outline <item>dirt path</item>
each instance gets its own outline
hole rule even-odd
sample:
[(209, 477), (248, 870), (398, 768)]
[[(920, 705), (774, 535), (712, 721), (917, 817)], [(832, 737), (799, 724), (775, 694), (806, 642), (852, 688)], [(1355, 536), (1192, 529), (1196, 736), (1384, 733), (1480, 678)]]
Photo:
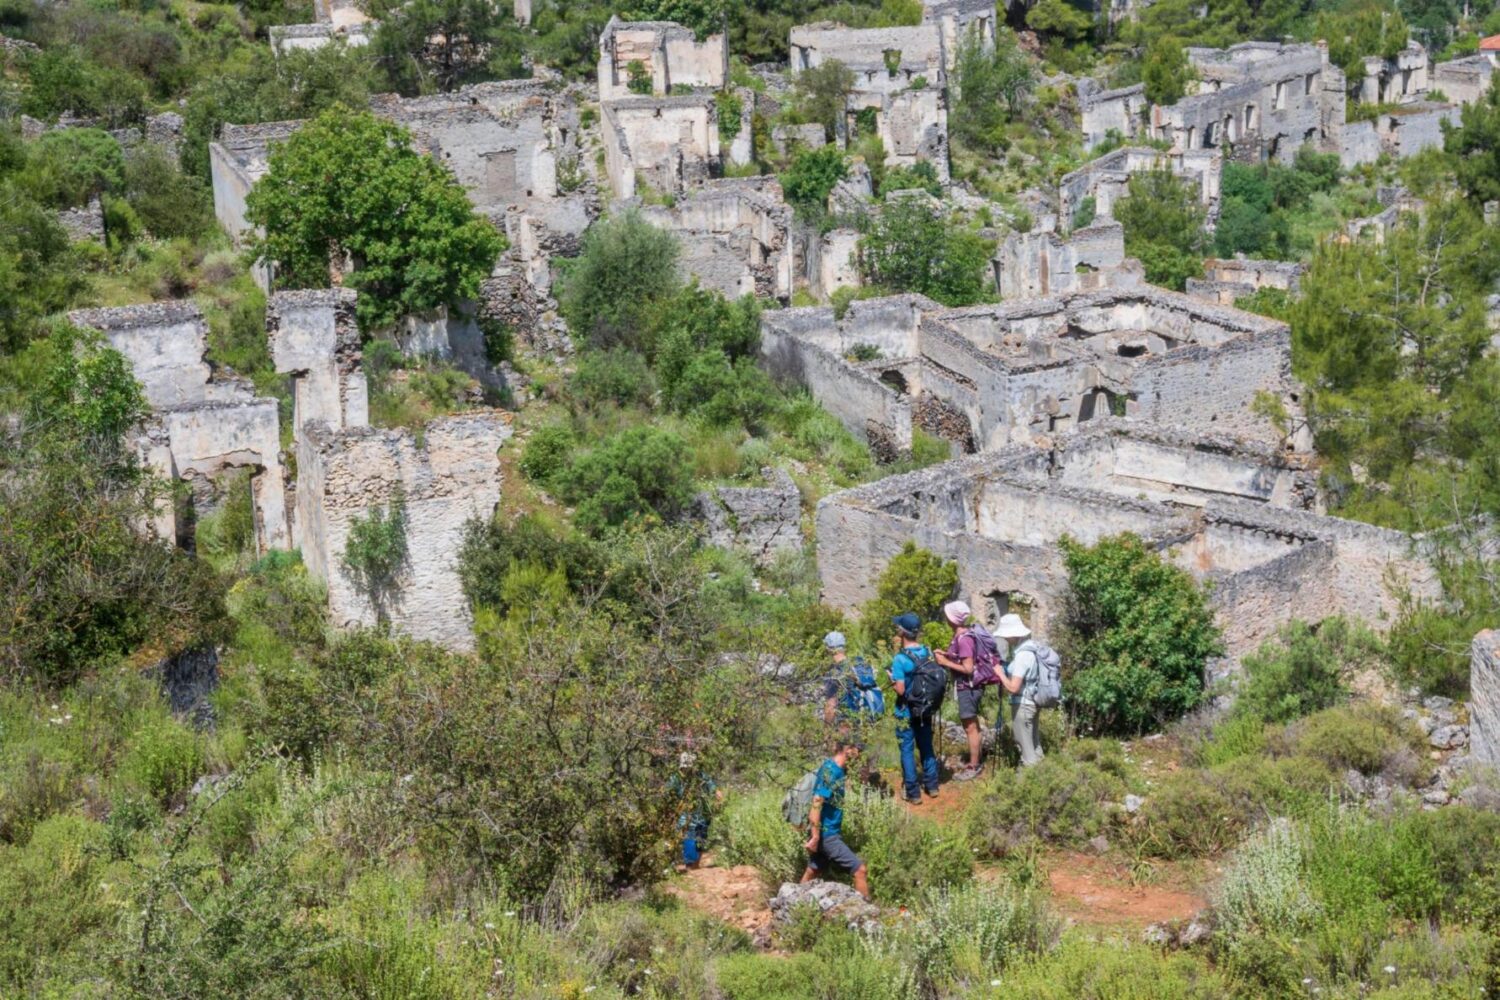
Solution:
[(768, 945), (772, 918), (768, 903), (770, 896), (757, 870), (753, 866), (743, 865), (726, 868), (706, 867), (686, 871), (670, 884), (667, 890), (689, 907), (747, 932), (762, 947)]
[(1197, 886), (1197, 879), (1184, 869), (1162, 870), (1150, 883), (1132, 882), (1127, 866), (1107, 859), (1069, 852), (1053, 856), (1048, 860), (1048, 880), (1053, 902), (1060, 913), (1079, 922), (1092, 925), (1141, 927), (1153, 923), (1188, 919), (1207, 906), (1208, 902)]

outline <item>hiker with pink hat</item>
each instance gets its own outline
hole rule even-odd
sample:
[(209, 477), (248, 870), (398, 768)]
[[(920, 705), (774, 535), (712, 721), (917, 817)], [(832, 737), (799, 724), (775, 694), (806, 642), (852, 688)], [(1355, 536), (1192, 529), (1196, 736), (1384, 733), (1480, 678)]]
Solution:
[(979, 776), (983, 771), (982, 756), (983, 735), (979, 716), (986, 688), (1000, 683), (1000, 654), (997, 642), (983, 626), (971, 620), (972, 612), (968, 604), (960, 599), (944, 604), (943, 614), (956, 631), (947, 651), (936, 651), (935, 658), (954, 675), (958, 714), (965, 731), (969, 750), (969, 764), (955, 775), (955, 780), (968, 781)]

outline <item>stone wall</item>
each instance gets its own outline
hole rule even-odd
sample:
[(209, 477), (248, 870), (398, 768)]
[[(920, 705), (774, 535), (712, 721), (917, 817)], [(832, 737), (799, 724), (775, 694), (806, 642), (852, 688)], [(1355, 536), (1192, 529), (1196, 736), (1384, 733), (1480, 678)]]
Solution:
[(1476, 762), (1500, 769), (1500, 633), (1492, 629), (1480, 632), (1474, 638), (1471, 649), (1470, 696), (1469, 705), (1471, 752)]
[(269, 299), (266, 316), (268, 344), (276, 371), (291, 376), (294, 403), (293, 426), (295, 432), (316, 422), (337, 430), (368, 424), (368, 387), (362, 368), (362, 338), (355, 319), (356, 293), (349, 289), (278, 291)]
[(1058, 212), (1063, 225), (1070, 224), (1086, 198), (1094, 198), (1096, 219), (1112, 218), (1113, 205), (1126, 194), (1130, 176), (1136, 173), (1165, 168), (1195, 189), (1211, 220), (1217, 217), (1222, 159), (1216, 151), (1193, 150), (1169, 153), (1147, 147), (1126, 147), (1109, 153), (1064, 176), (1058, 184)]
[[(359, 427), (336, 431), (321, 422), (304, 427), (297, 441), (298, 473), (297, 502), (302, 554), (311, 576), (327, 584), (331, 616), (337, 626), (372, 625), (383, 617), (402, 633), (460, 650), (473, 648), (472, 621), (457, 572), (456, 560), (467, 520), (491, 517), (499, 501), (501, 476), (497, 450), (512, 435), (506, 413), (472, 412), (432, 420), (423, 431), (420, 445), (412, 432)], [(356, 520), (399, 499), (404, 503), (408, 561), (387, 604), (379, 609), (357, 588), (342, 563), (349, 534)]]
[(714, 180), (669, 207), (645, 207), (642, 215), (654, 224), (677, 234), (683, 245), (678, 264), (688, 277), (697, 277), (704, 287), (716, 290), (733, 299), (745, 294), (788, 301), (791, 297), (794, 273), (791, 209), (785, 204), (779, 183), (772, 178)]
[(330, 23), (309, 24), (276, 25), (268, 27), (268, 37), (273, 53), (278, 57), (293, 51), (314, 51), (339, 41), (350, 49), (368, 45), (373, 32), (371, 23), (359, 23), (342, 26), (336, 26)]
[(1009, 234), (999, 246), (993, 263), (997, 288), (1002, 299), (1040, 297), (1108, 286), (1125, 262), (1123, 227), (1110, 218), (1087, 228), (1076, 230), (1064, 237), (1048, 230)]
[(858, 261), (859, 232), (855, 229), (837, 228), (810, 240), (808, 244), (807, 277), (811, 293), (821, 299), (825, 299), (838, 289), (846, 287), (858, 287), (861, 283)]
[(598, 94), (602, 102), (636, 95), (629, 89), (628, 64), (639, 61), (650, 77), (652, 95), (665, 96), (677, 86), (719, 89), (728, 79), (728, 46), (724, 33), (711, 35), (699, 43), (691, 30), (677, 23), (661, 21), (626, 22), (613, 15), (600, 36), (597, 76)]
[(1404, 104), (1422, 100), (1428, 90), (1428, 53), (1420, 43), (1411, 40), (1404, 51), (1389, 59), (1378, 56), (1367, 56), (1364, 60), (1364, 78), (1360, 81), (1358, 100), (1365, 104)]
[(1113, 131), (1126, 140), (1134, 138), (1143, 131), (1149, 103), (1144, 94), (1144, 84), (1136, 84), (1129, 87), (1101, 91), (1090, 81), (1091, 87), (1084, 87), (1080, 81), (1080, 104), (1081, 124), (1086, 149), (1092, 149), (1104, 143)]
[(1186, 286), (1186, 294), (1203, 301), (1230, 306), (1238, 299), (1264, 288), (1274, 289), (1296, 293), (1300, 285), (1300, 277), (1305, 271), (1305, 265), (1289, 262), (1240, 258), (1216, 259), (1204, 260), (1204, 278), (1188, 278)]
[(758, 565), (768, 565), (781, 551), (796, 551), (802, 547), (801, 520), (801, 494), (796, 484), (784, 470), (768, 468), (761, 470), (767, 485), (759, 487), (714, 486), (699, 495), (696, 502), (698, 515), (705, 522), (709, 543), (723, 547), (737, 547), (746, 550)]
[(1472, 104), (1484, 99), (1492, 83), (1495, 66), (1485, 55), (1475, 55), (1435, 64), (1432, 75), (1432, 89), (1441, 92), (1448, 101), (1458, 104)]
[(952, 72), (961, 45), (970, 37), (977, 38), (982, 46), (993, 47), (996, 37), (996, 0), (923, 0), (923, 23), (936, 25), (939, 29), (946, 59), (945, 64), (947, 71)]
[(1430, 148), (1440, 148), (1443, 144), (1442, 122), (1458, 125), (1462, 111), (1457, 105), (1424, 103), (1410, 104), (1397, 111), (1380, 115), (1376, 120), (1375, 127), (1384, 151), (1396, 158), (1407, 158)]
[(679, 195), (709, 179), (719, 168), (721, 155), (716, 106), (711, 95), (671, 97), (640, 97), (624, 98), (602, 104), (603, 134), (606, 168), (615, 197), (623, 199), (637, 196), (638, 182), (644, 182), (660, 193)]
[(95, 196), (84, 207), (60, 210), (58, 214), (59, 223), (74, 241), (88, 240), (103, 244), (105, 238), (105, 228), (103, 211), (99, 199)]

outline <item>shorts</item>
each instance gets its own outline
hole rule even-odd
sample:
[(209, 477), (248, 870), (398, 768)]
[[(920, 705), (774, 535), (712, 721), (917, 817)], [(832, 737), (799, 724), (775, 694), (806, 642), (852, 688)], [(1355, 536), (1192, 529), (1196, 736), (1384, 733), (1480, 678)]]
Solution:
[(971, 689), (956, 688), (958, 715), (961, 721), (978, 717), (984, 698), (985, 686)]
[(849, 848), (839, 834), (820, 836), (818, 849), (808, 856), (808, 867), (820, 872), (826, 871), (830, 866), (836, 866), (851, 874), (864, 866), (864, 862)]

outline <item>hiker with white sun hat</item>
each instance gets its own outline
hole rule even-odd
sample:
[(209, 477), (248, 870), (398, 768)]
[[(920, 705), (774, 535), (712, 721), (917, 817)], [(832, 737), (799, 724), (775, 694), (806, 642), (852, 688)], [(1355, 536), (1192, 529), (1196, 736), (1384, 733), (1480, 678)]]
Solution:
[[(1038, 709), (1056, 705), (1060, 699), (1060, 659), (1050, 646), (1034, 638), (1030, 629), (1019, 615), (1013, 613), (1002, 616), (994, 631), (994, 635), (1011, 643), (1013, 652), (1001, 675), (1001, 684), (1009, 694), (1012, 707), (1012, 733), (1019, 751), (1022, 767), (1029, 767), (1039, 762), (1044, 756), (1038, 732)], [(1001, 724), (997, 721), (997, 736)]]

